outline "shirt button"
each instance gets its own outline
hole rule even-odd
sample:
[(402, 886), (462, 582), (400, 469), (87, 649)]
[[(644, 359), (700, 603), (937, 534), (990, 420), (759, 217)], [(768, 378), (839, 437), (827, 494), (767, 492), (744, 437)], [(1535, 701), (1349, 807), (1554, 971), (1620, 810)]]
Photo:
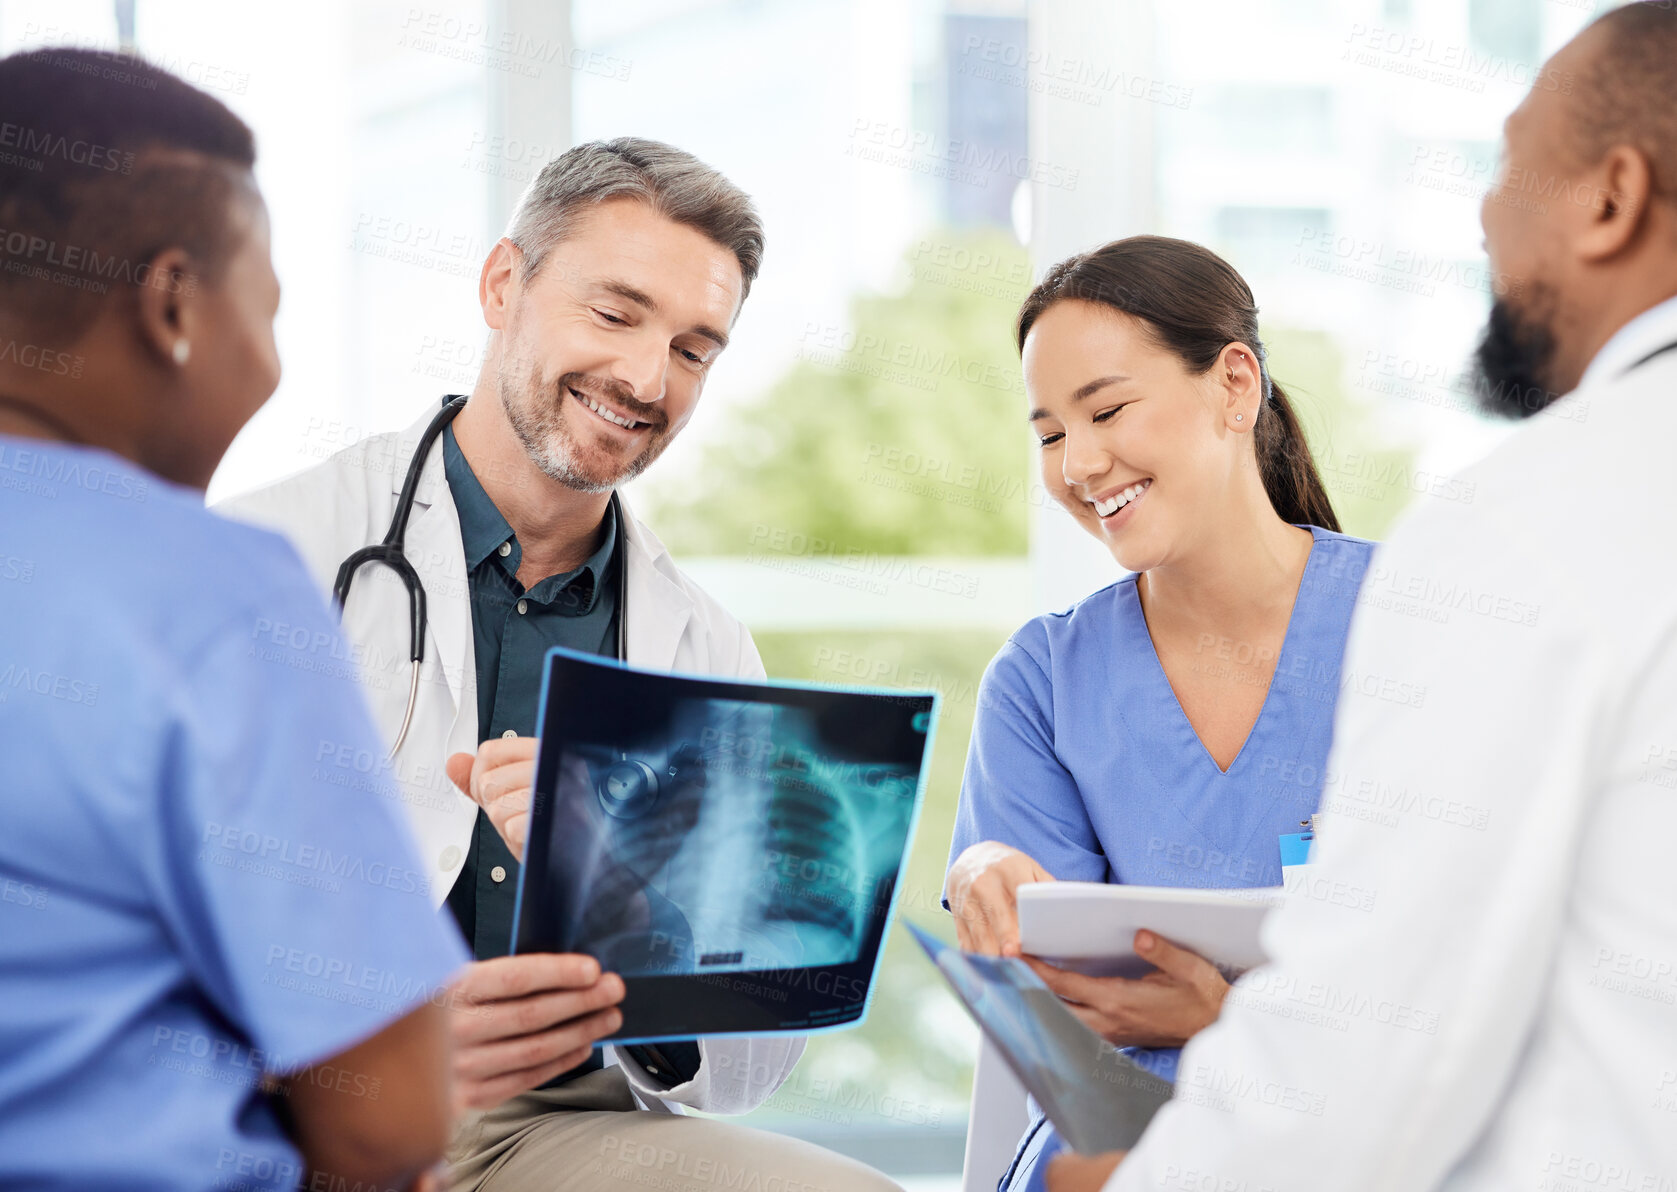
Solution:
[(528, 604), (527, 600), (521, 599), (516, 602), (516, 610), (521, 616), (527, 612)]
[(513, 547), (510, 540), (501, 544), (497, 549), (499, 556), (504, 558), (510, 555)]
[(504, 881), (507, 875), (504, 867), (497, 865), (492, 868), (490, 875), (492, 879), (495, 883), (500, 883)]
[(517, 730), (509, 728), (503, 732), (502, 737), (504, 739), (516, 738), (517, 734)]

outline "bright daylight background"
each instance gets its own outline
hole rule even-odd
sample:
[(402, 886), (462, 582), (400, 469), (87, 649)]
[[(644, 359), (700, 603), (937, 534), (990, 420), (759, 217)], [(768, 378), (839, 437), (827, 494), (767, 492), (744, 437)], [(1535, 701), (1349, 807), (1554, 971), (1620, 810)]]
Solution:
[[(285, 297), (278, 324), (285, 380), (227, 457), (210, 495), (231, 493), (302, 468), (473, 383), (485, 335), (474, 300), (477, 271), (522, 186), (545, 160), (580, 140), (633, 132), (675, 142), (720, 168), (757, 197), (770, 234), (765, 267), (692, 427), (630, 498), (690, 570), (752, 626), (772, 675), (941, 688), (945, 719), (901, 913), (947, 932), (938, 897), (978, 680), (989, 657), (1018, 623), (1117, 578), (1111, 559), (1040, 498), (1009, 323), (1032, 278), (1060, 256), (1126, 234), (1153, 230), (1206, 242), (1242, 269), (1259, 297), (1274, 374), (1296, 400), (1348, 530), (1379, 538), (1406, 506), (1454, 492), (1438, 482), (1507, 433), (1476, 418), (1460, 372), (1489, 301), (1476, 207), (1494, 168), (1499, 127), (1547, 55), (1594, 14), (1590, 0), (996, 0), (287, 0), (0, 0), (0, 52), (42, 43), (129, 44), (217, 94), (254, 126)], [(921, 1189), (955, 1187), (976, 1035), (929, 968), (896, 934), (868, 1024), (814, 1041), (796, 1077), (755, 1120), (859, 1155)]]

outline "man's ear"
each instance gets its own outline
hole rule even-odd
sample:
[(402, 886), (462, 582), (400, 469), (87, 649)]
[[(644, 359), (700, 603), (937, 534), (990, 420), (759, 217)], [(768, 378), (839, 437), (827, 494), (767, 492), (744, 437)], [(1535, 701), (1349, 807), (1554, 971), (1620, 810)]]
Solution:
[(138, 329), (141, 341), (163, 367), (185, 366), (195, 348), (200, 351), (207, 331), (202, 314), (202, 287), (192, 268), (192, 260), (184, 248), (173, 247), (156, 254), (141, 270), (142, 281), (137, 290)]
[(523, 253), (510, 239), (503, 237), (493, 247), (482, 268), (479, 289), (480, 303), (486, 325), (497, 332), (504, 329), (507, 313), (515, 299), (524, 262)]
[(1574, 239), (1575, 249), (1584, 261), (1595, 265), (1618, 255), (1633, 243), (1645, 225), (1647, 207), (1652, 195), (1652, 170), (1644, 153), (1632, 145), (1616, 145), (1609, 149), (1599, 166), (1580, 184), (1590, 188), (1582, 197), (1574, 193), (1572, 201), (1589, 205), (1589, 219)]

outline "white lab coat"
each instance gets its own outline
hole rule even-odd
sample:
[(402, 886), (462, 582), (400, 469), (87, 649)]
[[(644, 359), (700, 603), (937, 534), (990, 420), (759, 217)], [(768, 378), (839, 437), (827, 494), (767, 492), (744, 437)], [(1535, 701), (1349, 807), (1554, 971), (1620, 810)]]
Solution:
[(1106, 1192), (1164, 1188), (1293, 1192), (1670, 1191), (1677, 1186), (1677, 545), (1677, 351), (1625, 371), (1677, 335), (1677, 301), (1630, 324), (1595, 359), (1580, 388), (1461, 477), (1461, 502), (1423, 499), (1375, 556), (1352, 628), (1313, 867), (1264, 928), (1272, 963), (1238, 981), (1220, 1020), (1190, 1042), (1181, 1059), (1176, 1095), (1108, 1184)]
[[(405, 553), (426, 587), (429, 625), (417, 702), (408, 736), (392, 764), (432, 887), (433, 901), (440, 908), (461, 869), (471, 840), (478, 807), (448, 781), (443, 764), (454, 751), (474, 752), (479, 742), (476, 677), (467, 573), (456, 507), (448, 492), (440, 436), (425, 463), (405, 541)], [(384, 537), (418, 438), (437, 410), (430, 406), (407, 430), (370, 437), (295, 476), (220, 504), (217, 511), (278, 530), (289, 538), (327, 594), (346, 555)], [(662, 543), (626, 510), (627, 662), (638, 667), (758, 679), (765, 670), (748, 631), (677, 569)], [(761, 1103), (786, 1079), (804, 1048), (802, 1037), (702, 1040), (702, 1069), (693, 1081), (665, 1090), (616, 1047), (607, 1052), (624, 1067), (644, 1107), (670, 1110), (678, 1103), (714, 1113), (741, 1114)], [(390, 569), (371, 564), (357, 573), (342, 621), (376, 718), (388, 741), (395, 738), (408, 698), (410, 618), (405, 590)], [(326, 760), (352, 770), (375, 766), (378, 760), (332, 757)]]

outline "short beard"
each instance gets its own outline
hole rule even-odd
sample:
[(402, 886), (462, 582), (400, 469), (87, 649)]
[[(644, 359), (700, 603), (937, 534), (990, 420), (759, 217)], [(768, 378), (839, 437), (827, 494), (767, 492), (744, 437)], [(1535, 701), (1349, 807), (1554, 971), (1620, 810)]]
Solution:
[[(529, 458), (546, 476), (574, 491), (591, 494), (607, 493), (642, 474), (667, 446), (667, 425), (657, 422), (661, 412), (629, 396), (620, 385), (590, 378), (580, 373), (566, 373), (554, 385), (554, 401), (543, 401), (539, 386), (532, 377), (522, 385), (503, 368), (498, 376), (498, 391), (505, 415)], [(648, 446), (617, 475), (601, 476), (588, 473), (579, 465), (577, 445), (563, 414), (572, 386), (582, 392), (599, 391), (652, 425)]]
[(1490, 416), (1509, 419), (1525, 419), (1540, 412), (1562, 396), (1556, 389), (1554, 372), (1557, 343), (1552, 327), (1556, 305), (1554, 292), (1545, 286), (1532, 287), (1531, 313), (1520, 312), (1506, 298), (1495, 299), (1474, 356), (1473, 390), (1480, 411)]

